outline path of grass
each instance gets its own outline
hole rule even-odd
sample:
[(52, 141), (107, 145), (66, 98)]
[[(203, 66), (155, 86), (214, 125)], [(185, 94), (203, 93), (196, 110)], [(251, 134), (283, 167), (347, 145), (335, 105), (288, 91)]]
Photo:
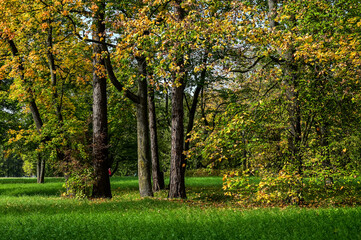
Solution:
[[(246, 210), (230, 206), (231, 202), (221, 205), (217, 204), (221, 198), (220, 190), (222, 183), (221, 178), (214, 177), (208, 178), (187, 178), (189, 201), (174, 201), (166, 200), (166, 191), (156, 194), (156, 199), (139, 199), (137, 191), (137, 180), (133, 178), (112, 178), (112, 185), (114, 198), (110, 200), (84, 201), (60, 198), (61, 180), (57, 179), (47, 179), (47, 183), (42, 186), (28, 180), (13, 182), (8, 179), (0, 179), (0, 239), (361, 239), (361, 207), (347, 208), (305, 209), (295, 207), (283, 209), (275, 208)], [(208, 199), (208, 204), (202, 204)]]

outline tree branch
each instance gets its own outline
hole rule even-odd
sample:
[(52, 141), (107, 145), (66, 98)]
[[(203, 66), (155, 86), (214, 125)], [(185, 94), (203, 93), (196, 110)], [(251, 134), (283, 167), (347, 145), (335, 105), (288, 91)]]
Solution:
[(264, 56), (260, 57), (258, 57), (254, 63), (246, 69), (242, 70), (241, 69), (237, 69), (231, 70), (231, 72), (244, 73), (246, 73), (253, 69), (253, 67), (255, 67), (260, 60), (264, 58)]
[(110, 54), (105, 44), (102, 45), (103, 51), (105, 51), (107, 53), (104, 59), (106, 69), (110, 80), (114, 86), (118, 91), (125, 91), (125, 94), (127, 98), (128, 98), (135, 103), (139, 104), (140, 103), (139, 96), (138, 96), (127, 89), (124, 88), (124, 87), (118, 80), (114, 73), (110, 58)]

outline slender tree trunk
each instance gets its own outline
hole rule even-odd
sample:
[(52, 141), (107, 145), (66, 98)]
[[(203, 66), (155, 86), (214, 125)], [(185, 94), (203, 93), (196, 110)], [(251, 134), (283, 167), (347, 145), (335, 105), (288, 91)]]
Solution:
[(44, 183), (45, 173), (45, 159), (43, 157), (42, 158), (40, 153), (38, 153), (37, 168), (37, 183)]
[[(37, 105), (34, 98), (33, 93), (30, 87), (26, 87), (26, 91), (28, 95), (28, 100), (27, 100), (35, 125), (39, 134), (41, 134), (41, 131), (43, 124)], [(13, 40), (9, 40), (7, 41), (10, 47), (13, 57), (19, 57), (18, 63), (19, 63), (18, 67), (19, 75), (20, 79), (23, 81), (24, 85), (27, 85), (27, 82), (25, 78), (24, 73), (25, 68), (24, 67), (23, 62), (20, 56), (17, 48)], [(44, 183), (44, 176), (45, 175), (41, 176), (41, 173), (45, 173), (45, 164), (45, 160), (42, 160), (39, 156), (37, 164), (38, 171), (37, 172), (37, 182), (40, 183)], [(40, 169), (43, 167), (44, 169)]]
[(52, 89), (53, 93), (52, 92), (53, 103), (59, 123), (61, 123), (63, 119), (61, 112), (61, 106), (58, 100), (59, 96), (57, 89), (57, 80), (55, 60), (54, 54), (52, 53), (53, 49), (53, 29), (51, 25), (51, 21), (49, 19), (48, 23), (49, 25), (47, 43), (48, 50), (47, 55), (49, 67), (50, 72)]
[(147, 74), (146, 69), (146, 60), (142, 57), (137, 58), (138, 64), (138, 70), (141, 75), (138, 81), (138, 92), (139, 102), (136, 106), (137, 110), (137, 129), (138, 151), (138, 168), (139, 190), (141, 197), (149, 197), (153, 196), (151, 180), (151, 163), (150, 142), (149, 129), (147, 95), (148, 90), (147, 87), (147, 82), (146, 78)]
[(301, 112), (299, 100), (298, 88), (297, 77), (295, 71), (297, 71), (287, 64), (284, 68), (286, 74), (290, 79), (287, 81), (286, 79), (286, 87), (287, 85), (286, 93), (288, 104), (289, 126), (289, 137), (288, 144), (289, 152), (291, 153), (292, 161), (298, 168), (299, 175), (303, 173), (303, 166), (301, 154), (301, 142), (302, 138), (301, 119)]
[[(110, 180), (108, 170), (109, 165), (108, 160), (108, 142), (107, 109), (106, 78), (104, 71), (105, 65), (102, 55), (102, 48), (101, 44), (94, 44), (93, 49), (93, 165), (95, 176), (92, 195), (93, 198), (110, 198), (112, 197), (110, 185)], [(105, 17), (104, 13), (105, 9), (105, 1), (98, 2), (98, 9), (94, 19), (94, 24), (93, 39), (97, 41), (101, 41), (101, 38), (104, 38), (105, 30), (105, 25), (104, 23)]]
[[(189, 135), (192, 130), (194, 125), (194, 121), (198, 103), (199, 96), (203, 89), (205, 82), (207, 69), (205, 68), (204, 68), (201, 73), (200, 80), (194, 92), (191, 108), (189, 110), (189, 115), (187, 129), (186, 128), (185, 144), (184, 151), (187, 152), (190, 148), (190, 141), (189, 141), (191, 136)], [(207, 62), (207, 58), (208, 52), (207, 50), (203, 59), (203, 62), (204, 66)], [(182, 165), (187, 165), (187, 161), (185, 155), (183, 155)], [(185, 175), (185, 169), (187, 168), (183, 168), (183, 175)]]
[(161, 190), (165, 188), (164, 179), (164, 175), (162, 171), (160, 169), (159, 156), (158, 141), (157, 130), (156, 117), (155, 106), (154, 95), (154, 91), (153, 87), (150, 87), (148, 98), (149, 121), (150, 137), (151, 147), (152, 169), (153, 191), (157, 191)]
[[(61, 99), (59, 102), (59, 97), (57, 85), (57, 68), (55, 62), (55, 58), (53, 52), (53, 32), (52, 21), (48, 20), (49, 29), (48, 30), (47, 45), (48, 49), (47, 56), (50, 73), (51, 83), (52, 89), (52, 93), (53, 107), (54, 105), (56, 115), (58, 120), (57, 127), (62, 131), (61, 126), (62, 128), (63, 122), (63, 117), (61, 111), (62, 106)], [(56, 148), (57, 156), (57, 160), (62, 163), (65, 159), (65, 153), (60, 148), (60, 146), (57, 146)], [(65, 173), (65, 177), (66, 183), (68, 180), (68, 172)]]

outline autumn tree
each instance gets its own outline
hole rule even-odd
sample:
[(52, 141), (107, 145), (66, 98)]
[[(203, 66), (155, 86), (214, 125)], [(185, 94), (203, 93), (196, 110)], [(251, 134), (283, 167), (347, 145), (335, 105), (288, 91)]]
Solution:
[[(6, 44), (2, 46), (2, 50), (8, 57), (10, 52), (13, 58), (6, 58), (1, 70), (14, 80), (11, 89), (11, 97), (18, 100), (20, 104), (29, 106), (38, 134), (32, 134), (30, 128), (26, 137), (31, 141), (37, 142), (38, 146), (36, 151), (39, 155), (39, 180), (43, 179), (44, 173), (44, 160), (47, 156), (62, 171), (62, 167), (66, 161), (65, 152), (72, 152), (84, 149), (84, 142), (75, 141), (73, 146), (69, 138), (79, 138), (79, 133), (85, 131), (80, 125), (86, 126), (81, 111), (74, 113), (75, 109), (80, 110), (80, 94), (75, 101), (76, 90), (73, 86), (83, 86), (87, 78), (85, 74), (89, 67), (88, 61), (83, 58), (87, 51), (81, 52), (79, 48), (85, 46), (78, 42), (70, 34), (69, 26), (60, 12), (58, 7), (64, 7), (59, 2), (35, 1), (24, 4), (14, 1), (4, 1), (2, 8), (7, 18), (2, 19), (2, 39)], [(19, 134), (15, 139), (21, 139), (25, 135)], [(82, 88), (83, 94), (87, 92), (86, 88)]]

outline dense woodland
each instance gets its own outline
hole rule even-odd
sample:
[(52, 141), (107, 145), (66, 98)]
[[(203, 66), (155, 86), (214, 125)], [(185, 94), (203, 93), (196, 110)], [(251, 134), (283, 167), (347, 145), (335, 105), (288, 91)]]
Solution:
[[(354, 0), (263, 0), (248, 1), (186, 0), (125, 1), (99, 0), (36, 0), (32, 1), (0, 0), (0, 135), (0, 176), (37, 176), (39, 184), (44, 181), (44, 176), (63, 176), (66, 180), (68, 194), (87, 195), (97, 198), (111, 198), (109, 167), (114, 175), (138, 175), (140, 196), (153, 196), (153, 192), (165, 188), (164, 177), (170, 177), (168, 198), (186, 198), (185, 173), (192, 169), (215, 169), (231, 171), (224, 178), (224, 188), (230, 195), (251, 187), (245, 176), (256, 176), (261, 178), (257, 191), (259, 201), (267, 201), (273, 197), (283, 197), (291, 201), (301, 201), (303, 179), (316, 177), (324, 180), (326, 188), (339, 179), (358, 176), (361, 169), (360, 93), (361, 81), (361, 2)], [(285, 195), (271, 196), (268, 191), (285, 183), (295, 186), (290, 190), (287, 186)]]

